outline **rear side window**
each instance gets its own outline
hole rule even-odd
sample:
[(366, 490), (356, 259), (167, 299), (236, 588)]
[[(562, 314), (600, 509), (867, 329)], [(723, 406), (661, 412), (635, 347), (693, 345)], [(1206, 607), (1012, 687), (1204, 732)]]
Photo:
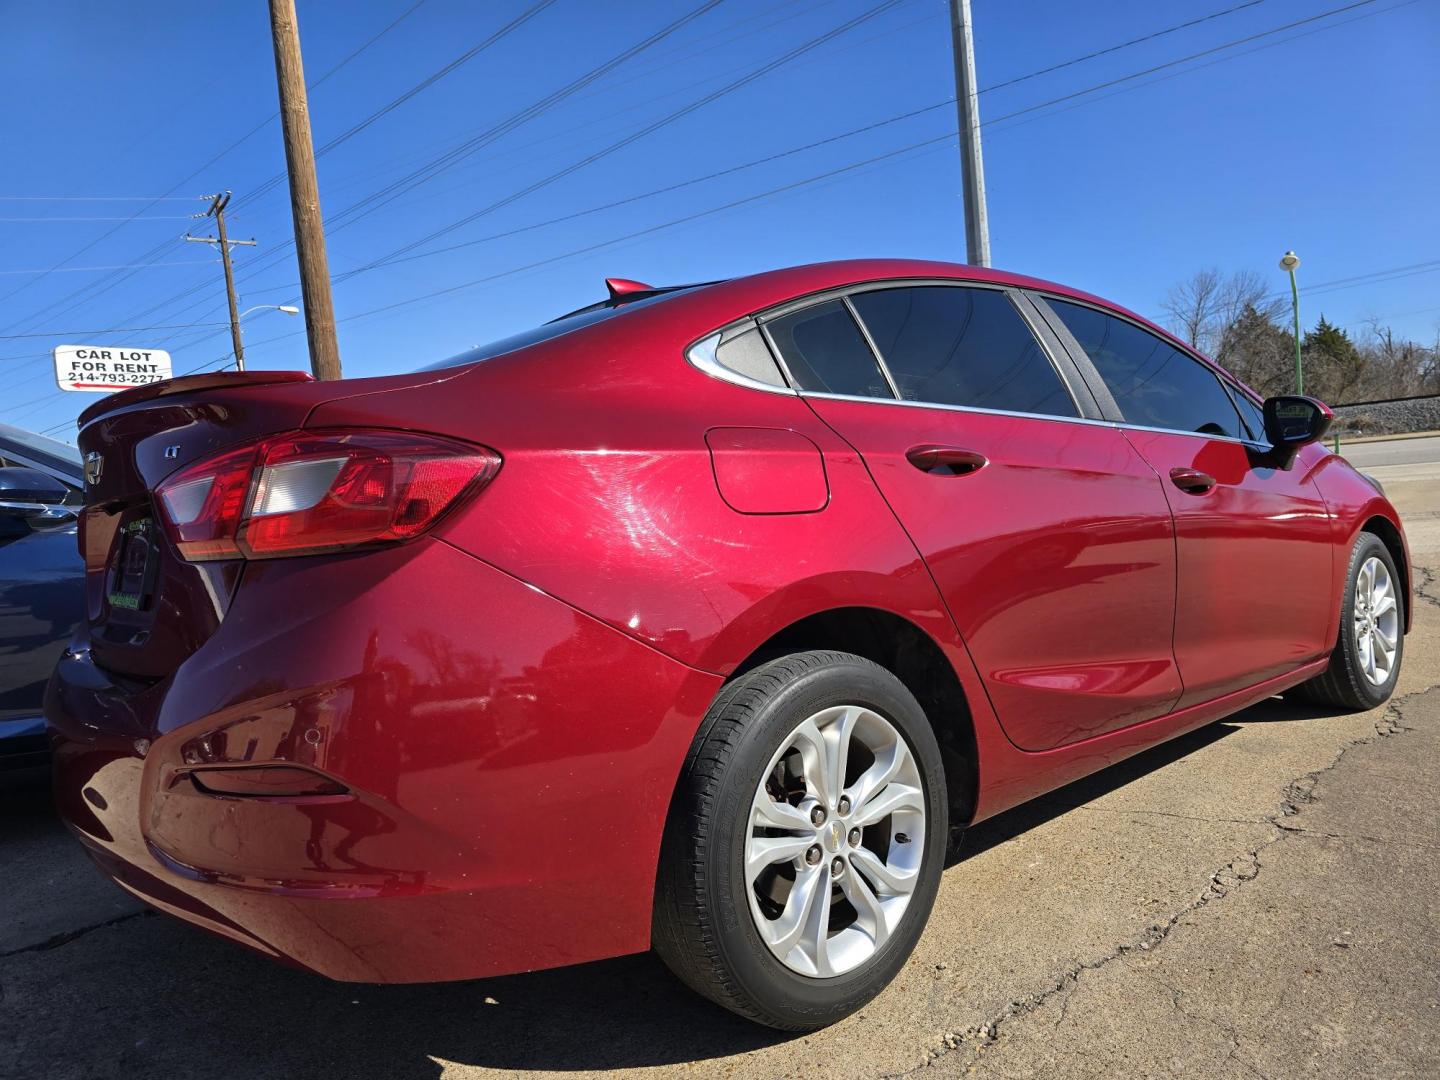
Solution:
[(1082, 347), (1109, 388), (1128, 424), (1238, 438), (1246, 437), (1237, 409), (1218, 377), (1203, 364), (1130, 322), (1082, 305), (1051, 299), (1047, 302)]
[(870, 348), (843, 301), (828, 301), (766, 322), (771, 338), (799, 388), (815, 392), (890, 399), (894, 396)]
[(1003, 292), (991, 289), (945, 286), (915, 286), (856, 293), (851, 298), (903, 399), (919, 402), (1070, 417), (1079, 416), (1073, 398), (1018, 311)]

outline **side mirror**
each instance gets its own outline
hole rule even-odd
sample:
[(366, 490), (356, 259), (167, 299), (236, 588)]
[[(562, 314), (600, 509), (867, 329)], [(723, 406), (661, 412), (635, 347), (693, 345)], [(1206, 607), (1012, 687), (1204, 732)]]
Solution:
[(1282, 467), (1287, 467), (1300, 448), (1323, 438), (1333, 418), (1333, 413), (1324, 403), (1312, 397), (1295, 395), (1281, 395), (1266, 399), (1263, 405), (1263, 416), (1266, 436)]
[(35, 528), (52, 527), (70, 522), (76, 517), (74, 510), (62, 504), (71, 491), (68, 487), (45, 472), (25, 467), (2, 467), (0, 471), (0, 518), (22, 521)]

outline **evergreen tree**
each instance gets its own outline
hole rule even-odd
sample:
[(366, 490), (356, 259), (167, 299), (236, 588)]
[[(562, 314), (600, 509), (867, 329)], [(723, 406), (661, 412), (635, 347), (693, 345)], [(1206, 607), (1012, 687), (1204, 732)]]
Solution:
[(1303, 343), (1304, 349), (1313, 349), (1348, 367), (1358, 366), (1360, 358), (1358, 349), (1344, 330), (1329, 323), (1322, 314), (1315, 328), (1304, 335)]
[(1264, 396), (1293, 391), (1293, 338), (1268, 312), (1258, 309), (1254, 303), (1247, 303), (1236, 319), (1225, 330), (1217, 353), (1221, 363), (1238, 378)]
[(1334, 403), (1342, 403), (1364, 375), (1365, 363), (1358, 349), (1344, 330), (1332, 324), (1322, 315), (1315, 328), (1307, 333), (1303, 340), (1307, 391)]

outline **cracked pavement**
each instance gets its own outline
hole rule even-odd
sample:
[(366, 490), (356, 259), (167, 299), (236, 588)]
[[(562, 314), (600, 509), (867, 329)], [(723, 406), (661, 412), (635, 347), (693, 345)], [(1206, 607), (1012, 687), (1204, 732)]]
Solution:
[(437, 986), (344, 986), (275, 965), (142, 908), (99, 878), (52, 818), (44, 790), (0, 790), (0, 1077), (471, 1077), (530, 1072), (737, 1076), (1396, 1077), (1440, 1075), (1440, 581), (1440, 464), (1374, 468), (1406, 519), (1421, 588), (1398, 694), (1384, 709), (1344, 716), (1276, 698), (977, 826), (945, 876), (929, 929), (894, 985), (856, 1016), (826, 1031), (797, 1038), (753, 1027), (691, 996), (648, 955), (511, 978)]

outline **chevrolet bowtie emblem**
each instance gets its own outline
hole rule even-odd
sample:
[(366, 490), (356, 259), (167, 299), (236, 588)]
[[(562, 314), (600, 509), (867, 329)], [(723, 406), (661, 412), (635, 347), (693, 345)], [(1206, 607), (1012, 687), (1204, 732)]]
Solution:
[(93, 485), (97, 483), (103, 474), (103, 457), (98, 451), (89, 451), (84, 458), (84, 478), (87, 485)]

